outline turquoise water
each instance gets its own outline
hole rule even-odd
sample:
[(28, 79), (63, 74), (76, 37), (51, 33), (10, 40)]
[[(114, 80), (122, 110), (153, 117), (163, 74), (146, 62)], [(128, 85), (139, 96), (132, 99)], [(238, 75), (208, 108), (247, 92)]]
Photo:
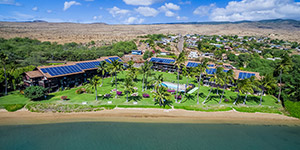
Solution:
[(149, 123), (121, 123), (99, 122), (91, 123), (68, 123), (56, 124), (34, 125), (0, 126), (0, 150), (14, 150), (18, 149), (25, 150), (88, 150), (93, 149), (102, 150), (157, 150), (180, 149), (215, 150), (300, 150), (300, 127), (276, 126), (233, 125), (225, 124), (171, 124)]
[[(175, 89), (176, 90), (177, 89), (177, 85), (173, 84), (163, 83), (160, 84), (170, 89)], [(181, 91), (183, 91), (182, 89)]]

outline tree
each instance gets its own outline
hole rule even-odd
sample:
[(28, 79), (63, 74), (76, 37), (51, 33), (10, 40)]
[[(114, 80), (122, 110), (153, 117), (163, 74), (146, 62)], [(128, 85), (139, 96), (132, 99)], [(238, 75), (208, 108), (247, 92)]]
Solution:
[[(220, 77), (221, 78), (217, 77), (221, 75), (220, 74), (223, 72), (223, 68), (222, 67), (218, 67), (216, 71), (212, 76), (211, 74), (211, 78), (209, 80), (209, 85), (214, 82), (215, 82), (216, 85), (219, 83), (223, 82), (221, 80), (223, 79)], [(205, 104), (206, 101), (210, 95), (211, 92), (213, 88), (213, 86), (211, 86), (210, 90), (206, 98), (202, 103), (203, 104)]]
[(223, 98), (226, 87), (227, 89), (227, 84), (231, 83), (229, 82), (233, 83), (234, 81), (234, 76), (233, 78), (234, 74), (232, 73), (234, 73), (232, 69), (231, 69), (225, 73), (224, 76), (224, 80), (223, 78), (224, 82), (224, 86), (223, 84), (224, 87), (221, 98), (220, 97), (219, 104), (220, 104)]
[(177, 100), (179, 88), (179, 75), (180, 69), (185, 62), (186, 61), (185, 54), (184, 52), (181, 52), (178, 57), (175, 58), (175, 63), (174, 63), (177, 69), (177, 87), (175, 100), (177, 104)]
[(287, 55), (289, 54), (285, 54), (282, 59), (280, 63), (277, 65), (276, 70), (277, 71), (279, 71), (280, 72), (279, 77), (279, 83), (280, 83), (279, 87), (278, 102), (280, 102), (280, 97), (282, 89), (282, 74), (286, 72), (291, 69), (292, 65), (292, 62), (289, 56)]
[(117, 97), (117, 81), (118, 83), (117, 78), (117, 73), (123, 70), (123, 64), (117, 60), (113, 60), (115, 61), (112, 61), (108, 68), (109, 68), (111, 74), (113, 74), (115, 78), (116, 95), (116, 99)]
[(8, 56), (4, 53), (1, 52), (0, 55), (0, 62), (3, 67), (4, 74), (5, 78), (5, 95), (7, 95), (8, 82), (7, 81), (7, 74), (6, 65), (7, 65), (9, 60)]
[(261, 77), (260, 81), (259, 79), (259, 84), (261, 88), (262, 91), (260, 99), (260, 104), (258, 105), (262, 105), (262, 98), (264, 94), (264, 92), (275, 88), (276, 86), (276, 80), (274, 79), (272, 74), (268, 74), (265, 76)]
[(164, 106), (165, 107), (166, 105), (170, 105), (171, 95), (172, 94), (168, 92), (166, 87), (162, 86), (159, 86), (156, 91), (157, 92), (153, 93), (153, 97), (155, 98), (155, 102), (157, 105), (157, 102), (160, 106)]
[(27, 87), (24, 91), (24, 93), (25, 97), (26, 97), (32, 100), (38, 100), (44, 98), (44, 97), (46, 94), (47, 89), (43, 87), (39, 86), (29, 86), (31, 87)]
[[(164, 80), (163, 75), (164, 74), (160, 74), (156, 76), (154, 76), (154, 78), (151, 82), (151, 84), (154, 84), (154, 92), (157, 92), (158, 88), (160, 87)], [(155, 97), (154, 100), (155, 102)]]
[(95, 90), (96, 100), (97, 102), (98, 100), (97, 89), (97, 85), (100, 84), (100, 77), (96, 75), (94, 76), (93, 77), (93, 78), (88, 79), (89, 83), (88, 85), (93, 89)]
[(197, 104), (199, 104), (199, 98), (200, 88), (200, 84), (202, 76), (202, 73), (205, 73), (207, 68), (208, 68), (207, 66), (208, 60), (206, 59), (202, 60), (201, 59), (200, 65), (199, 63), (195, 70), (197, 74), (198, 72), (199, 74), (198, 80), (197, 83), (198, 81), (198, 85), (197, 100)]
[(186, 95), (187, 87), (189, 84), (189, 79), (194, 77), (195, 73), (194, 68), (191, 68), (183, 67), (182, 71), (184, 76), (186, 76), (187, 77), (186, 88), (183, 96), (179, 103), (181, 103), (185, 96)]
[(128, 63), (128, 68), (129, 74), (127, 74), (131, 77), (132, 81), (133, 81), (137, 79), (138, 71), (139, 71), (137, 67), (136, 69), (133, 65), (134, 65), (134, 63), (131, 59)]
[(130, 76), (126, 78), (125, 77), (124, 86), (125, 89), (124, 90), (126, 93), (126, 102), (128, 102), (128, 95), (134, 91), (134, 87), (133, 89), (134, 85), (134, 84), (131, 77)]
[(147, 61), (145, 61), (143, 66), (141, 66), (140, 72), (143, 76), (142, 87), (142, 91), (144, 91), (145, 87), (144, 89), (145, 85), (145, 80), (148, 80), (144, 78), (147, 78), (147, 75), (151, 69), (152, 65), (152, 63)]
[(107, 61), (103, 61), (99, 64), (100, 65), (96, 67), (98, 67), (97, 71), (99, 71), (97, 72), (101, 74), (102, 82), (100, 86), (104, 85), (103, 84), (104, 77), (107, 72), (109, 72), (107, 63), (105, 62)]
[[(236, 99), (233, 104), (235, 105), (236, 104), (240, 94), (242, 93), (249, 93), (247, 92), (253, 93), (253, 89), (251, 84), (252, 84), (250, 80), (251, 79), (245, 79), (241, 80), (238, 80), (237, 85), (238, 94)], [(245, 104), (245, 101), (247, 97), (247, 94), (246, 94), (245, 99), (243, 104)]]

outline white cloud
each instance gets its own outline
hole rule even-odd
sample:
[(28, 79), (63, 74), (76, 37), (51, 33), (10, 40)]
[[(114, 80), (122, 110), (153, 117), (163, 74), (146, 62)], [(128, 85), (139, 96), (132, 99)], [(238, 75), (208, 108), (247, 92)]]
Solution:
[(216, 8), (216, 5), (215, 4), (211, 4), (207, 6), (200, 6), (193, 11), (193, 15), (194, 14), (202, 16), (206, 16), (209, 15), (212, 10)]
[[(299, 3), (294, 1), (295, 0), (244, 0), (240, 1), (230, 1), (225, 8), (217, 8), (219, 7), (212, 8), (208, 14), (206, 14), (209, 18), (210, 20), (215, 21), (232, 21), (251, 20), (255, 20), (274, 19), (278, 18), (289, 19), (300, 19), (300, 5)], [(199, 7), (194, 11), (194, 14), (201, 14), (196, 11)], [(204, 10), (206, 9), (201, 9)]]
[(165, 14), (165, 16), (170, 17), (172, 17), (176, 15), (171, 11), (166, 11)]
[(0, 0), (0, 4), (14, 5), (18, 6), (22, 5), (20, 3), (16, 2), (14, 1), (16, 0)]
[(38, 7), (33, 7), (32, 9), (33, 11), (37, 11), (38, 9)]
[(148, 17), (154, 17), (159, 13), (156, 9), (149, 7), (139, 7), (136, 9), (134, 10), (136, 11), (142, 15)]
[(144, 22), (144, 19), (139, 19), (135, 17), (130, 17), (123, 22), (126, 24), (140, 24)]
[(78, 2), (74, 1), (68, 1), (70, 2), (65, 1), (63, 10), (65, 11), (71, 7), (73, 5), (82, 5)]
[(180, 6), (177, 5), (172, 3), (165, 3), (166, 8), (170, 10), (180, 10)]
[(176, 19), (179, 20), (188, 20), (188, 17), (182, 16), (184, 17), (177, 16)]
[(95, 16), (94, 15), (93, 20), (101, 20), (102, 18), (102, 16), (100, 15), (99, 16)]
[(191, 1), (180, 1), (179, 4), (183, 5), (190, 4), (191, 4)]
[(123, 16), (121, 15), (125, 15), (129, 13), (130, 13), (130, 11), (125, 9), (121, 9), (115, 6), (113, 8), (109, 8), (108, 10), (110, 14), (114, 17), (119, 16), (117, 15)]
[(128, 5), (139, 5), (148, 6), (153, 4), (156, 3), (161, 2), (166, 0), (122, 0)]
[(52, 13), (52, 10), (47, 10), (47, 13)]

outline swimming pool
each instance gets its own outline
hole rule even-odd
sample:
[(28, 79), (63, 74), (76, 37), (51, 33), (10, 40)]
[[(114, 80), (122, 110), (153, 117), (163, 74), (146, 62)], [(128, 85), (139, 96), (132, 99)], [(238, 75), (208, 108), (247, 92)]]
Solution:
[[(161, 85), (167, 87), (169, 89), (173, 89), (177, 90), (177, 84), (170, 83), (166, 82), (162, 82), (164, 83), (161, 83)], [(179, 91), (183, 91), (185, 90), (181, 88), (184, 88), (184, 85), (179, 85)]]

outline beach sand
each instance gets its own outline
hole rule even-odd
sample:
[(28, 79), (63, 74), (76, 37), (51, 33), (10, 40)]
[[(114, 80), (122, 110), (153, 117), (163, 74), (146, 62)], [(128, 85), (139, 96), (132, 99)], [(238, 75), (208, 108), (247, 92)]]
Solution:
[(37, 124), (59, 123), (74, 122), (93, 122), (97, 121), (108, 122), (130, 122), (153, 123), (196, 123), (219, 124), (238, 124), (261, 125), (279, 125), (300, 126), (300, 120), (296, 118), (286, 116), (277, 114), (261, 113), (249, 113), (237, 112), (233, 110), (224, 112), (209, 112), (191, 111), (176, 109), (162, 109), (128, 108), (116, 108), (112, 110), (106, 110), (94, 112), (60, 113), (40, 113), (30, 112), (24, 109), (20, 110), (16, 112), (8, 112), (5, 110), (0, 110), (0, 125), (14, 125)]

